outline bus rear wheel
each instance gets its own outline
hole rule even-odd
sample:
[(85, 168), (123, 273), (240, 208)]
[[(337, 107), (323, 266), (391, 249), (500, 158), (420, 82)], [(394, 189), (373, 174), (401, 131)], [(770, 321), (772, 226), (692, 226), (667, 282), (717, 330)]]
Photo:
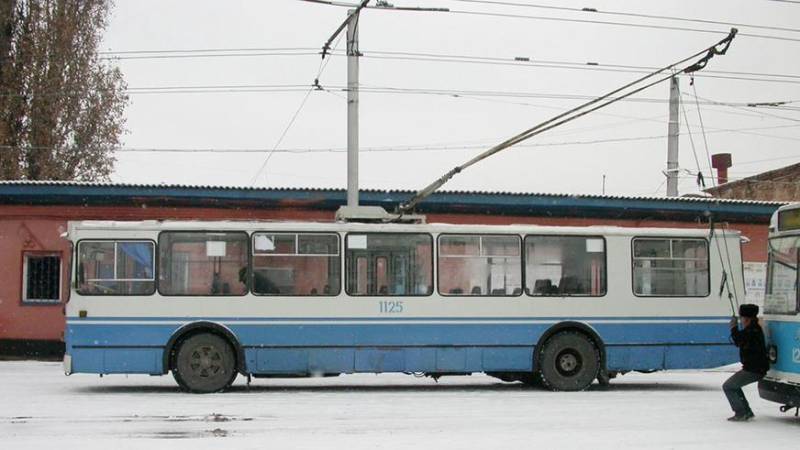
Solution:
[(595, 344), (584, 334), (576, 332), (560, 332), (547, 340), (539, 354), (539, 373), (542, 384), (549, 389), (556, 391), (579, 391), (588, 388), (597, 376), (600, 368), (600, 354)]
[(237, 375), (236, 366), (236, 358), (234, 350), (228, 341), (217, 335), (209, 333), (199, 333), (191, 336), (181, 342), (175, 352), (172, 367), (173, 376), (183, 391), (198, 393), (209, 393), (222, 391), (230, 386)]

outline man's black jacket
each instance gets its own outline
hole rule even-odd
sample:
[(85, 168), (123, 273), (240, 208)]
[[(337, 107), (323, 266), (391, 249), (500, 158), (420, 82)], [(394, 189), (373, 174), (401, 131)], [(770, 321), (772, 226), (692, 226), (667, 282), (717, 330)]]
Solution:
[(754, 319), (748, 326), (741, 330), (737, 326), (731, 327), (731, 337), (734, 343), (739, 349), (740, 357), (744, 370), (755, 373), (765, 375), (769, 368), (769, 364), (767, 356), (764, 334), (758, 322)]

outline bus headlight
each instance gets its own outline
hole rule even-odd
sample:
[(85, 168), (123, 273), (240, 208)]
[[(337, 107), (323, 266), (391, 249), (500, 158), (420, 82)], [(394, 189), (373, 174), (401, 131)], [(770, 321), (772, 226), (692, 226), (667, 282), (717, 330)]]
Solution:
[(768, 348), (767, 353), (769, 361), (774, 365), (777, 361), (778, 357), (778, 353), (777, 348), (775, 345), (770, 345)]

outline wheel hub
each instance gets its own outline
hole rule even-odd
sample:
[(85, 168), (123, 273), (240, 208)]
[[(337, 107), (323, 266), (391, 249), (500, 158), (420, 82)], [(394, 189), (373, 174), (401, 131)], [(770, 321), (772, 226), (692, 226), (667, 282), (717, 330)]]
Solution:
[(558, 354), (556, 361), (556, 369), (561, 375), (568, 376), (572, 376), (579, 372), (582, 366), (582, 361), (580, 355), (575, 351), (571, 349), (566, 349)]
[(218, 373), (221, 369), (221, 364), (222, 358), (220, 352), (212, 346), (206, 346), (202, 347), (199, 347), (192, 352), (190, 364), (191, 369), (194, 374), (201, 377), (208, 377)]

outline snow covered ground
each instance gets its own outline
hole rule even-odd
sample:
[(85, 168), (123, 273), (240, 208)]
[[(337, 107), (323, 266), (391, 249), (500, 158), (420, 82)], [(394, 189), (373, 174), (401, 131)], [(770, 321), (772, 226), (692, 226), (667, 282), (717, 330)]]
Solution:
[(418, 448), (442, 449), (549, 448), (796, 448), (800, 440), (800, 418), (778, 412), (778, 405), (762, 401), (752, 385), (746, 391), (757, 417), (753, 423), (730, 423), (725, 420), (730, 414), (720, 386), (728, 374), (724, 372), (673, 372), (650, 374), (629, 374), (612, 381), (612, 387), (575, 393), (554, 393), (503, 382), (485, 376), (447, 377), (438, 381), (404, 375), (348, 375), (327, 379), (255, 380), (248, 390), (241, 376), (230, 393), (195, 396), (179, 392), (171, 377), (63, 375), (59, 363), (33, 362), (0, 362), (0, 449), (100, 448), (114, 450), (130, 448), (227, 448), (238, 449), (255, 448)]

